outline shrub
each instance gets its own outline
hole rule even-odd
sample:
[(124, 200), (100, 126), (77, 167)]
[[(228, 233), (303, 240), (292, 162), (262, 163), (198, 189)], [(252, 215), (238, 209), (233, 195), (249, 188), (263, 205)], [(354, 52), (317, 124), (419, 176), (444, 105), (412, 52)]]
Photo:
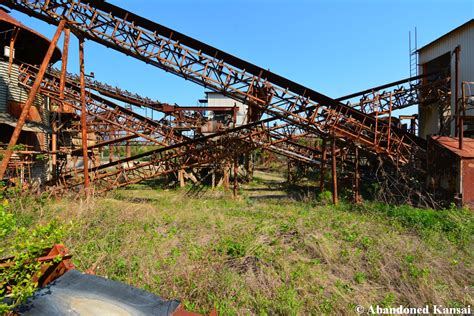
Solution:
[(319, 193), (318, 197), (318, 201), (322, 203), (324, 205), (332, 204), (332, 193), (329, 191), (324, 191), (320, 193)]
[(10, 266), (0, 268), (0, 314), (7, 314), (22, 303), (33, 294), (37, 287), (37, 282), (34, 281), (34, 276), (39, 277), (41, 264), (34, 259), (43, 254), (44, 250), (59, 242), (63, 236), (63, 230), (55, 221), (43, 226), (38, 226), (31, 230), (18, 226), (15, 216), (6, 209), (5, 204), (0, 206), (0, 243), (2, 246), (0, 253), (1, 257), (8, 256), (7, 263), (11, 262)]

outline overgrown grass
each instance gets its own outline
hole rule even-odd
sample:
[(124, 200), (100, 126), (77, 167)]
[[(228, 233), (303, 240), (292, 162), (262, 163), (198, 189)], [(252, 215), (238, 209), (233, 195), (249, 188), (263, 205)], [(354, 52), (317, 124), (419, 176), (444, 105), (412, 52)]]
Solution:
[(93, 198), (88, 201), (61, 200), (38, 203), (17, 200), (14, 209), (18, 223), (26, 227), (56, 219), (70, 228), (65, 241), (73, 254), (78, 270), (92, 269), (99, 275), (130, 284), (168, 298), (178, 298), (191, 310), (204, 313), (215, 307), (221, 315), (246, 314), (277, 314), (282, 315), (305, 314), (353, 314), (355, 305), (418, 306), (433, 304), (449, 306), (473, 305), (473, 215), (469, 211), (452, 209), (443, 211), (421, 210), (405, 207), (393, 207), (372, 203), (356, 206), (344, 203), (337, 207), (316, 202), (305, 203), (288, 200), (256, 200), (246, 196), (238, 199), (223, 198), (221, 191), (202, 199), (184, 198), (184, 191), (167, 191), (138, 188), (118, 191), (104, 198)]

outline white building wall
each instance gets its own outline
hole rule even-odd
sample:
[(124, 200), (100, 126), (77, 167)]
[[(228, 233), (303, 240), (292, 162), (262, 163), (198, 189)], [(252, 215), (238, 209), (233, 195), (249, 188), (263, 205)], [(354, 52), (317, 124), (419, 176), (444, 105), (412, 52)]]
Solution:
[(219, 93), (209, 92), (207, 95), (208, 107), (232, 107), (237, 106), (238, 108), (237, 116), (236, 125), (241, 125), (247, 123), (247, 106), (240, 102), (230, 98), (226, 97)]
[[(451, 102), (451, 112), (454, 116), (455, 110), (455, 57), (454, 50), (458, 45), (460, 46), (459, 71), (459, 97), (461, 97), (461, 81), (474, 81), (474, 20), (470, 20), (469, 24), (434, 42), (430, 45), (424, 48), (419, 51), (419, 73), (423, 75), (423, 64), (447, 53), (451, 54)], [(433, 130), (439, 125), (437, 121), (433, 122), (430, 119), (430, 122), (425, 122), (428, 130)], [(474, 115), (474, 109), (472, 108), (468, 109), (467, 115)], [(451, 127), (451, 132), (454, 136), (454, 122)], [(432, 116), (434, 120), (438, 120), (437, 114)], [(421, 135), (420, 136), (425, 137), (425, 135)]]

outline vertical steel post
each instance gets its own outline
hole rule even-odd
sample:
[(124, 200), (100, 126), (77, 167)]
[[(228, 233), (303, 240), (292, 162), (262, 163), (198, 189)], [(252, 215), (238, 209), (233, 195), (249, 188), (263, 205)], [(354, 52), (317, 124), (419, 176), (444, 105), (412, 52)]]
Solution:
[(359, 203), (360, 201), (360, 182), (359, 163), (359, 148), (357, 147), (355, 147), (355, 161), (354, 184), (354, 201), (355, 203)]
[(215, 171), (216, 171), (215, 165), (212, 170), (211, 181), (211, 185), (212, 189), (215, 189), (215, 179), (216, 181), (215, 177), (216, 173)]
[(87, 129), (87, 123), (86, 116), (87, 118), (86, 101), (85, 74), (84, 69), (84, 38), (79, 36), (79, 59), (80, 71), (81, 109), (81, 136), (82, 140), (83, 160), (84, 186), (87, 196), (89, 193), (89, 189), (90, 183), (88, 166)]
[(392, 101), (392, 97), (393, 95), (391, 91), (390, 93), (389, 110), (388, 126), (387, 143), (387, 148), (389, 152), (391, 152), (390, 150), (391, 132), (392, 111), (392, 105), (393, 107)]
[[(59, 91), (60, 103), (60, 107), (57, 111), (59, 116), (61, 115), (60, 113), (64, 111), (64, 91), (66, 79), (67, 71), (68, 53), (70, 33), (70, 29), (66, 27), (64, 29), (64, 36), (62, 56), (61, 67), (60, 82)], [(55, 118), (52, 122), (52, 128), (53, 132), (52, 137), (52, 161), (53, 181), (56, 181), (58, 173), (57, 166), (57, 132), (57, 121)]]
[(0, 166), (0, 179), (2, 179), (5, 174), (8, 164), (13, 153), (13, 149), (16, 144), (18, 140), (30, 109), (33, 104), (40, 87), (43, 78), (55, 49), (60, 36), (64, 28), (66, 21), (62, 19), (59, 24), (55, 34), (51, 42), (40, 67), (34, 83), (31, 89), (24, 107), (23, 108), (20, 116), (14, 130)]
[(320, 193), (324, 191), (324, 183), (327, 156), (326, 139), (323, 139), (322, 142), (322, 157), (320, 167), (320, 185), (319, 190), (320, 188)]
[(178, 172), (178, 180), (181, 188), (183, 188), (185, 186), (184, 171), (185, 170), (181, 169)]
[(463, 131), (464, 119), (465, 114), (466, 115), (465, 110), (466, 112), (465, 101), (465, 86), (463, 82), (461, 89), (462, 89), (461, 94), (461, 105), (462, 115), (460, 115), (460, 119), (459, 120), (460, 124), (459, 137), (459, 149), (463, 149), (463, 137), (464, 129)]
[(332, 146), (331, 150), (332, 158), (332, 184), (333, 188), (332, 192), (333, 204), (336, 205), (338, 204), (338, 198), (337, 177), (337, 173), (336, 166), (337, 168), (336, 151), (336, 143), (335, 136), (333, 133), (332, 142)]
[(458, 104), (459, 92), (459, 59), (460, 47), (459, 45), (454, 49), (455, 57), (455, 91), (454, 95), (455, 109), (455, 136), (456, 138), (459, 134), (459, 108)]
[(234, 198), (237, 197), (238, 185), (238, 159), (236, 156), (234, 160), (234, 164), (233, 177), (234, 175), (233, 194)]
[[(69, 49), (70, 33), (70, 29), (65, 27), (64, 31), (64, 35), (63, 50), (62, 54), (61, 71), (60, 77), (59, 96), (61, 101), (64, 101), (64, 90), (66, 81), (67, 73), (68, 55)], [(61, 107), (60, 112), (68, 112), (70, 111), (69, 107), (68, 109), (64, 108), (64, 104), (61, 103)]]
[(229, 189), (229, 165), (227, 161), (224, 166), (223, 179), (223, 183), (224, 191), (228, 191)]
[(20, 32), (20, 29), (16, 27), (14, 27), (12, 33), (12, 35), (10, 39), (10, 43), (9, 50), (10, 48), (9, 55), (9, 61), (8, 72), (9, 78), (11, 75), (11, 70), (13, 62), (14, 56), (13, 58), (14, 53), (14, 49), (16, 40), (19, 32)]
[(52, 133), (51, 141), (52, 159), (52, 171), (53, 181), (56, 181), (57, 177), (57, 131), (57, 119), (54, 115), (51, 123)]

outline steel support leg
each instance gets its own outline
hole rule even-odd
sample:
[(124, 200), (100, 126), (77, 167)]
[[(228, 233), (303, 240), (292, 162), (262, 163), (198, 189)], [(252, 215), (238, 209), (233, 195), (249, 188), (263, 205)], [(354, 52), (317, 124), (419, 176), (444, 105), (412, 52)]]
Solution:
[(224, 191), (228, 191), (229, 189), (229, 166), (227, 162), (226, 162), (224, 167), (223, 178), (223, 183)]
[(360, 181), (359, 162), (359, 150), (356, 146), (355, 148), (355, 158), (354, 165), (355, 163), (354, 180), (354, 202), (356, 203), (360, 203)]
[(83, 164), (84, 182), (84, 186), (87, 196), (89, 193), (90, 181), (89, 176), (88, 163), (87, 124), (86, 116), (87, 118), (86, 99), (85, 80), (84, 65), (84, 38), (79, 37), (79, 56), (80, 74), (81, 96), (81, 132), (83, 155)]
[(238, 158), (236, 157), (234, 161), (234, 165), (233, 176), (234, 176), (233, 193), (234, 198), (237, 197), (238, 185)]
[[(59, 96), (61, 101), (64, 101), (64, 91), (66, 80), (67, 75), (68, 53), (69, 49), (70, 33), (70, 29), (65, 27), (64, 32), (64, 39), (62, 57), (61, 68), (60, 81), (59, 92)], [(69, 108), (71, 107), (67, 107), (62, 103), (61, 102), (61, 107), (59, 111), (60, 112), (70, 112), (73, 110)]]
[(336, 144), (335, 137), (333, 137), (332, 140), (332, 146), (331, 150), (332, 160), (332, 184), (333, 188), (332, 192), (333, 204), (336, 205), (338, 204), (338, 197), (337, 176), (337, 172), (336, 167), (337, 169), (336, 150)]
[(325, 187), (324, 186), (325, 175), (326, 169), (327, 152), (326, 143), (326, 139), (323, 139), (322, 146), (322, 157), (320, 167), (320, 185), (319, 190), (320, 188), (320, 193), (324, 191)]

